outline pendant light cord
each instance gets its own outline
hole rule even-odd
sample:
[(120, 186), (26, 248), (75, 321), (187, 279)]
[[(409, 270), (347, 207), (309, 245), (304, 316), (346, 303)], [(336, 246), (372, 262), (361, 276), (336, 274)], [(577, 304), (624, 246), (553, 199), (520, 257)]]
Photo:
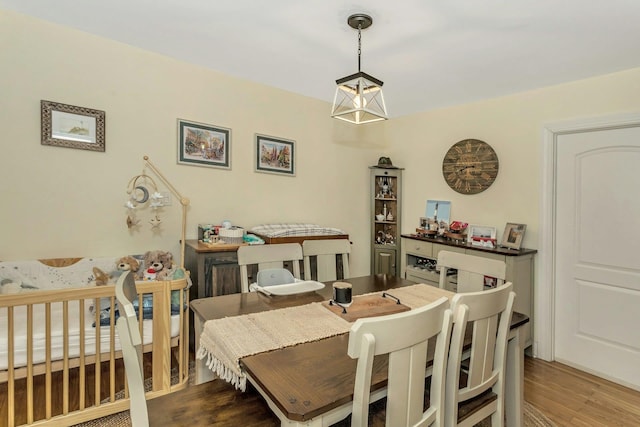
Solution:
[(362, 25), (360, 23), (358, 26), (358, 72), (362, 71), (361, 70), (361, 29)]

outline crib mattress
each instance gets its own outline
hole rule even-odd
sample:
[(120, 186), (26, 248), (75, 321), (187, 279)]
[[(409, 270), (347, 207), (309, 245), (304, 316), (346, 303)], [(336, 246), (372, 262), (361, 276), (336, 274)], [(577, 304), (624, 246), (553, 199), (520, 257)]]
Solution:
[[(85, 355), (96, 355), (97, 329), (93, 326), (95, 319), (95, 314), (92, 310), (94, 300), (85, 300), (82, 308), (78, 301), (70, 302), (68, 310), (68, 345), (70, 358), (80, 356), (80, 310), (84, 311), (84, 345)], [(26, 307), (14, 307), (14, 368), (26, 366), (27, 362), (27, 312)], [(46, 359), (46, 339), (45, 308), (44, 304), (34, 305), (33, 314), (33, 364), (44, 363)], [(64, 337), (62, 309), (62, 303), (51, 303), (51, 361), (63, 359), (64, 354)], [(8, 309), (2, 308), (0, 312), (0, 370), (6, 370), (8, 366)], [(99, 330), (100, 352), (105, 353), (111, 351), (111, 332), (109, 326), (101, 326)], [(148, 344), (152, 342), (153, 332), (153, 319), (143, 320), (143, 343)], [(175, 314), (171, 317), (170, 332), (172, 338), (178, 336), (180, 329), (180, 316)], [(114, 346), (116, 351), (120, 350), (119, 338), (114, 327), (115, 339)]]

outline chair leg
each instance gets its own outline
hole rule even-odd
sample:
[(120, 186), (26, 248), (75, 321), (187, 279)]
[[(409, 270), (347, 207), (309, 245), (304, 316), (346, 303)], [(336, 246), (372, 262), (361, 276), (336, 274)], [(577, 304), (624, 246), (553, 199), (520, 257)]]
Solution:
[(502, 411), (498, 410), (491, 415), (491, 427), (504, 427), (505, 423), (504, 418), (504, 414)]

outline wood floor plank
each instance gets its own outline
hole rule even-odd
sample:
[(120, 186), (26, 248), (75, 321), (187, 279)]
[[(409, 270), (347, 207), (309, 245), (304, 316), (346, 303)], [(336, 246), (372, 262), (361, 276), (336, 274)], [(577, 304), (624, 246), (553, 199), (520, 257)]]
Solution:
[(592, 427), (625, 427), (640, 426), (640, 392), (620, 385), (557, 362), (549, 362), (528, 357), (525, 360), (525, 370), (524, 389), (525, 399), (544, 413), (548, 418), (559, 426)]

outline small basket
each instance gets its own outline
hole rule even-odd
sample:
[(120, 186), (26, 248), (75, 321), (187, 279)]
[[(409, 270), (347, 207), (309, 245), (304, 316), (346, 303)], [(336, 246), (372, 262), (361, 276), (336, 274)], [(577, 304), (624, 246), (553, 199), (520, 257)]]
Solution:
[(220, 228), (218, 231), (218, 235), (219, 239), (223, 241), (227, 244), (237, 244), (239, 245), (243, 243), (244, 229), (240, 227), (233, 227), (229, 228)]
[(466, 241), (467, 236), (466, 234), (450, 232), (446, 232), (445, 231), (444, 236), (452, 240), (461, 241)]

